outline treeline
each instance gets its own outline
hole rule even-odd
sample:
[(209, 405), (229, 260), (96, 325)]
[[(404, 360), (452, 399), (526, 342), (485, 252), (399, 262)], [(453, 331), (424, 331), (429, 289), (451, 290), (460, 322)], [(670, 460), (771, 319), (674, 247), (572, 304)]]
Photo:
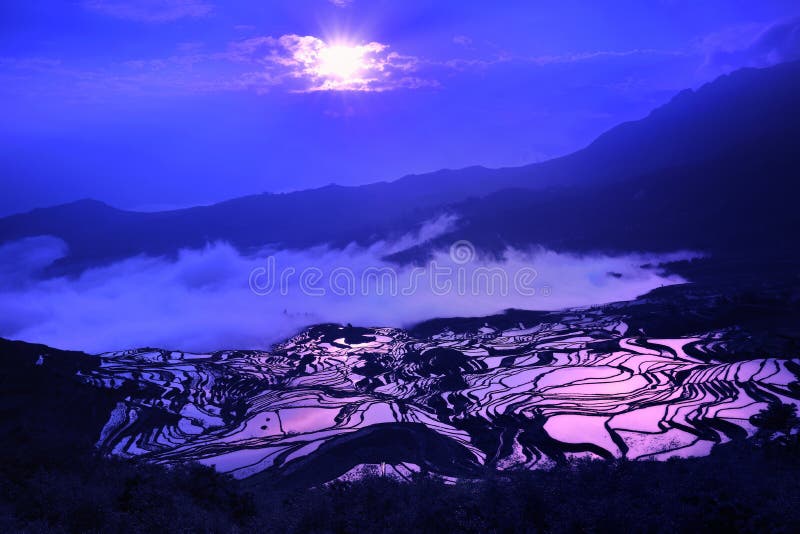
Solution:
[(481, 480), (448, 485), (429, 477), (420, 477), (410, 483), (375, 477), (302, 490), (252, 489), (198, 464), (169, 468), (98, 457), (92, 454), (57, 454), (34, 465), (25, 459), (24, 449), (2, 460), (1, 473), (0, 531), (7, 532), (427, 532), (669, 532), (681, 531), (742, 532), (797, 532), (800, 528), (800, 446), (796, 433), (777, 431), (762, 432), (759, 439), (718, 446), (710, 456), (661, 462), (585, 462), (550, 470), (496, 473)]

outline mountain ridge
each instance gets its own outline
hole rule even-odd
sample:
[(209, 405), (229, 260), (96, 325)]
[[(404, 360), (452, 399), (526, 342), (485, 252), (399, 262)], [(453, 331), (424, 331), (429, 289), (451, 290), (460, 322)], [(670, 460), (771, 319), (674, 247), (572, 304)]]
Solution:
[[(54, 264), (51, 274), (70, 273), (136, 255), (170, 256), (183, 248), (200, 248), (213, 241), (227, 241), (246, 253), (267, 246), (296, 249), (325, 245), (339, 249), (352, 243), (365, 246), (411, 233), (446, 212), (462, 219), (456, 232), (448, 234), (448, 239), (458, 238), (465, 227), (474, 229), (466, 235), (485, 248), (567, 243), (573, 250), (620, 249), (612, 237), (621, 223), (592, 238), (592, 242), (581, 241), (573, 224), (572, 236), (549, 220), (554, 238), (536, 242), (508, 225), (511, 220), (528, 229), (543, 223), (529, 212), (583, 196), (582, 203), (592, 206), (593, 196), (599, 194), (609, 214), (627, 209), (619, 200), (627, 189), (653, 182), (647, 176), (660, 175), (656, 182), (673, 204), (676, 191), (688, 183), (715, 180), (723, 186), (718, 204), (740, 203), (739, 191), (726, 191), (721, 175), (739, 171), (726, 161), (745, 158), (752, 169), (769, 166), (775, 157), (772, 144), (800, 142), (800, 107), (794, 95), (800, 94), (800, 62), (790, 62), (763, 69), (743, 69), (721, 77), (693, 91), (686, 89), (639, 121), (626, 122), (607, 131), (583, 149), (560, 158), (521, 167), (493, 169), (477, 166), (402, 177), (394, 181), (354, 186), (335, 185), (280, 194), (264, 193), (231, 199), (213, 205), (150, 213), (121, 210), (92, 199), (0, 218), (0, 243), (38, 235), (52, 235), (66, 241), (70, 254)], [(513, 195), (514, 188), (528, 204), (528, 209), (518, 208), (514, 217), (489, 217), (498, 197)], [(789, 150), (779, 155), (791, 164), (782, 169), (782, 176), (797, 177), (798, 167)], [(794, 194), (794, 180), (785, 180), (771, 197), (780, 199)], [(688, 168), (694, 171), (674, 174), (683, 181), (670, 188), (670, 172)], [(757, 172), (742, 178), (758, 183)], [(585, 216), (578, 226), (594, 226)], [(478, 219), (484, 227), (474, 232)], [(634, 245), (648, 245), (641, 238)], [(759, 214), (769, 207), (759, 205)], [(758, 195), (748, 200), (761, 202)]]

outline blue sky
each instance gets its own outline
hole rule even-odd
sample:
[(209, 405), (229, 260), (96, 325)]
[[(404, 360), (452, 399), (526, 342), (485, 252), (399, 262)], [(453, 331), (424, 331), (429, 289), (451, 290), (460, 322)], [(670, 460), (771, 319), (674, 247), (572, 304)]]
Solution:
[[(299, 189), (332, 183), (353, 184), (397, 178), (402, 175), (479, 164), (496, 168), (534, 162), (576, 150), (616, 123), (641, 117), (685, 87), (695, 87), (740, 66), (763, 66), (800, 57), (800, 7), (796, 1), (493, 1), (441, 1), (295, 0), (286, 2), (191, 0), (34, 0), (0, 3), (0, 215), (91, 196), (123, 208), (150, 209), (207, 203), (250, 193)], [(354, 69), (331, 73), (331, 55), (358, 56)]]

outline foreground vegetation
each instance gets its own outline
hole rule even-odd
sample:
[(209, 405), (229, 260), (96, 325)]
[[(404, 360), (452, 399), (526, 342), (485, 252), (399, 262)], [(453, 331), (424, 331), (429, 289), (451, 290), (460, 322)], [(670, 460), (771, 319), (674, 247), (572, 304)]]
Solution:
[(720, 446), (709, 457), (661, 462), (588, 462), (546, 471), (496, 474), (481, 480), (448, 485), (423, 476), (408, 484), (384, 478), (369, 478), (355, 482), (337, 482), (324, 487), (287, 491), (264, 488), (246, 489), (238, 482), (198, 465), (170, 469), (103, 458), (90, 454), (56, 454), (35, 466), (26, 460), (26, 450), (18, 450), (13, 459), (5, 454), (0, 473), (2, 500), (0, 507), (0, 531), (129, 532), (157, 531), (222, 532), (540, 532), (664, 532), (685, 531), (797, 532), (800, 527), (800, 449), (796, 436), (774, 440), (745, 442)]
[(446, 532), (593, 532), (754, 531), (800, 532), (800, 426), (794, 405), (774, 404), (751, 419), (760, 430), (753, 439), (717, 446), (709, 457), (659, 462), (587, 462), (537, 472), (487, 473), (484, 479), (449, 485), (425, 476), (405, 484), (382, 477), (305, 489), (252, 487), (196, 464), (169, 468), (102, 457), (94, 453), (93, 442), (108, 413), (124, 391), (93, 388), (74, 380), (75, 372), (96, 363), (78, 353), (54, 353), (47, 365), (35, 364), (45, 347), (0, 340), (0, 498), (0, 532)]

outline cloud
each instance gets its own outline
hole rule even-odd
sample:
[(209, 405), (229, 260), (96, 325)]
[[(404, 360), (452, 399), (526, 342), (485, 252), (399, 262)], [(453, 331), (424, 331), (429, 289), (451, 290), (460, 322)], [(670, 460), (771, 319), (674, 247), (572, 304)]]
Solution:
[(416, 57), (400, 54), (391, 50), (389, 45), (373, 41), (360, 44), (329, 42), (314, 36), (287, 34), (279, 37), (261, 36), (234, 43), (229, 48), (230, 56), (234, 61), (256, 63), (270, 76), (269, 80), (279, 80), (295, 92), (338, 91), (363, 91), (376, 92), (406, 88), (416, 88), (437, 85), (437, 81), (410, 74), (416, 72), (419, 62)]
[(744, 67), (764, 67), (783, 62), (800, 59), (800, 16), (792, 19), (775, 22), (767, 26), (750, 25), (733, 27), (707, 36), (700, 40), (698, 46), (706, 55), (706, 67), (728, 70)]
[(328, 0), (330, 3), (337, 7), (344, 8), (344, 7), (348, 7), (354, 3), (354, 0)]
[(464, 57), (435, 62), (425, 62), (433, 65), (437, 65), (458, 71), (484, 70), (493, 66), (506, 63), (527, 64), (542, 67), (553, 65), (572, 64), (582, 63), (595, 61), (616, 60), (634, 57), (660, 56), (665, 57), (682, 56), (685, 52), (657, 49), (631, 49), (627, 50), (609, 50), (589, 51), (550, 55), (516, 55), (503, 51), (498, 52), (488, 57)]
[(84, 4), (87, 8), (100, 13), (117, 18), (150, 23), (163, 23), (185, 18), (194, 18), (208, 16), (213, 10), (213, 4), (203, 0), (85, 0)]
[(267, 35), (255, 36), (230, 42), (221, 50), (199, 42), (181, 42), (170, 56), (126, 61), (100, 66), (93, 70), (78, 68), (45, 58), (0, 58), (0, 66), (8, 67), (0, 71), (0, 90), (12, 92), (23, 88), (17, 82), (26, 78), (25, 95), (35, 90), (44, 95), (48, 89), (61, 97), (69, 90), (74, 98), (101, 98), (119, 92), (139, 94), (175, 94), (244, 91), (265, 94), (278, 89), (295, 93), (334, 92), (380, 92), (440, 87), (444, 79), (464, 73), (481, 73), (500, 64), (512, 64), (525, 68), (531, 65), (542, 68), (552, 65), (608, 61), (626, 61), (630, 58), (666, 57), (680, 55), (684, 52), (645, 49), (592, 51), (543, 56), (515, 55), (501, 50), (483, 54), (473, 46), (464, 47), (456, 57), (432, 59), (395, 51), (389, 44), (375, 41), (347, 41), (327, 40), (311, 35), (285, 34), (278, 37)]
[[(487, 315), (509, 308), (551, 309), (629, 299), (654, 288), (682, 280), (640, 266), (647, 263), (655, 264), (669, 257), (638, 254), (619, 256), (576, 256), (537, 249), (507, 251), (504, 261), (484, 261), (470, 254), (470, 248), (462, 244), (451, 254), (444, 250), (435, 257), (438, 269), (453, 269), (434, 286), (433, 266), (399, 268), (381, 259), (386, 253), (430, 237), (450, 227), (445, 218), (400, 241), (363, 248), (263, 251), (255, 256), (244, 256), (225, 243), (213, 244), (202, 250), (181, 251), (176, 259), (136, 257), (87, 271), (75, 278), (41, 279), (38, 275), (47, 264), (66, 253), (64, 243), (46, 236), (0, 246), (0, 265), (4, 265), (0, 286), (0, 336), (66, 348), (96, 352), (145, 346), (202, 351), (230, 348), (267, 348), (313, 323), (337, 322), (376, 326), (405, 326), (434, 317)], [(517, 292), (516, 274), (528, 273), (527, 293)], [(267, 293), (264, 275), (271, 262), (275, 287)], [(394, 273), (398, 286), (393, 294), (381, 273)], [(510, 285), (505, 296), (492, 279), (505, 276)], [(461, 268), (468, 283), (463, 292), (459, 289)], [(323, 296), (311, 294), (308, 287), (325, 290)], [(309, 282), (307, 274), (322, 273), (316, 282)], [(450, 291), (442, 292), (442, 281), (452, 283)], [(347, 290), (348, 280), (355, 281), (354, 291)]]
[(470, 37), (463, 35), (455, 35), (452, 40), (454, 44), (465, 47), (470, 47), (473, 41)]

